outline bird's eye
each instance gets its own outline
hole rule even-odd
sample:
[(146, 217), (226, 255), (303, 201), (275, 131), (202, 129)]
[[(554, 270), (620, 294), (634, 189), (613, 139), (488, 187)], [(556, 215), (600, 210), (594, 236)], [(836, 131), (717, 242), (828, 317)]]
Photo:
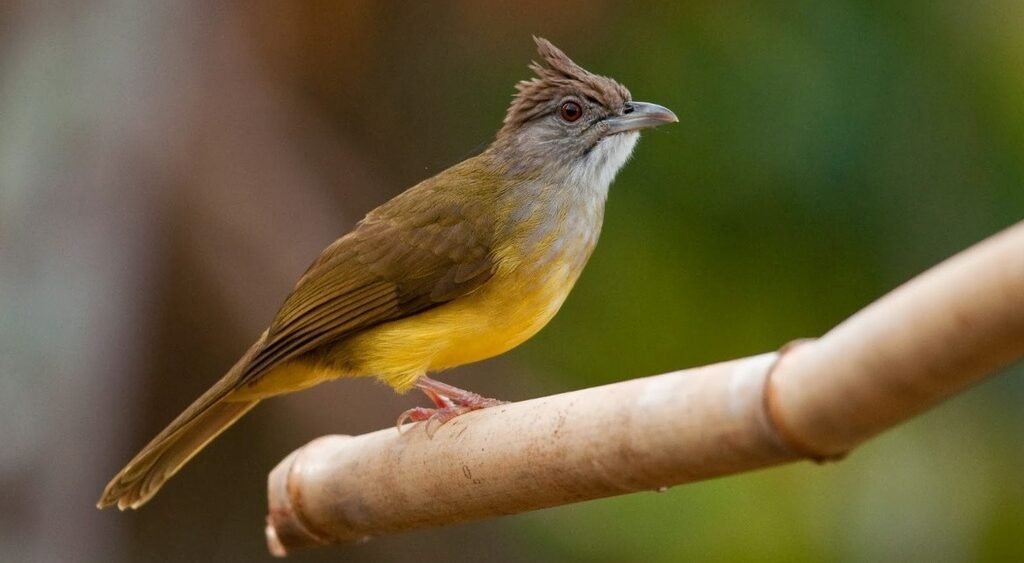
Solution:
[(583, 114), (583, 110), (579, 103), (572, 101), (567, 101), (560, 106), (559, 111), (561, 118), (565, 121), (571, 123), (577, 121)]

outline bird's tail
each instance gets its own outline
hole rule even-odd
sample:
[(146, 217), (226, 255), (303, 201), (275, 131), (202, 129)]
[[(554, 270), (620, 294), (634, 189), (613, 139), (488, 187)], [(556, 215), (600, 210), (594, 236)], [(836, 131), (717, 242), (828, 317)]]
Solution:
[(257, 404), (258, 400), (231, 401), (230, 394), (238, 380), (241, 371), (262, 343), (261, 338), (222, 379), (192, 404), (142, 450), (109, 482), (97, 504), (98, 509), (116, 504), (120, 510), (138, 508), (147, 502), (160, 488), (172, 476), (207, 444)]

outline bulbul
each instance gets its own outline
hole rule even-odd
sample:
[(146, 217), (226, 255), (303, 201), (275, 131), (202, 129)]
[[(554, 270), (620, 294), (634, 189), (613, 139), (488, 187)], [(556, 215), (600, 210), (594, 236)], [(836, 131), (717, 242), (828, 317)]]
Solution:
[(137, 454), (107, 485), (97, 507), (138, 508), (203, 447), (264, 398), (295, 391), (341, 376), (374, 376), (401, 393), (415, 386), (426, 393), (437, 408), (413, 408), (398, 418), (440, 424), (462, 413), (500, 403), (428, 378), (428, 373), (489, 358), (507, 351), (533, 336), (556, 314), (581, 273), (598, 240), (609, 185), (632, 152), (642, 129), (679, 121), (671, 111), (659, 105), (632, 101), (630, 92), (616, 81), (584, 70), (548, 41), (535, 37), (541, 62), (530, 65), (537, 77), (519, 82), (500, 131), (488, 149), (414, 186), (368, 214), (353, 230), (327, 247), (302, 276), (266, 330), (231, 369)]

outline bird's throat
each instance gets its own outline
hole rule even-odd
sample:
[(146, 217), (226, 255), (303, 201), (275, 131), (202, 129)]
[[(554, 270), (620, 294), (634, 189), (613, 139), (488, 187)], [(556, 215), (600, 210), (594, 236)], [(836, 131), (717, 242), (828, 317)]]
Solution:
[(588, 187), (603, 192), (606, 196), (608, 188), (618, 172), (630, 158), (639, 138), (639, 132), (628, 132), (608, 136), (603, 138), (590, 150), (571, 165), (569, 176), (572, 183)]

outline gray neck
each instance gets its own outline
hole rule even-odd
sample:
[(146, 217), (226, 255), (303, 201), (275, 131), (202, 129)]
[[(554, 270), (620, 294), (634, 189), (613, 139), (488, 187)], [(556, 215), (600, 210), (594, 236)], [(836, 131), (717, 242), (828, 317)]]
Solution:
[[(529, 266), (541, 267), (553, 260), (564, 260), (576, 276), (581, 271), (596, 245), (603, 221), (604, 208), (610, 185), (618, 171), (628, 159), (638, 139), (638, 133), (626, 133), (602, 139), (588, 154), (574, 159), (567, 165), (559, 163), (548, 155), (546, 162), (528, 171), (519, 166), (509, 168), (506, 172), (512, 180), (508, 191), (502, 195), (499, 205), (510, 209), (507, 221), (499, 226), (504, 236), (515, 240), (525, 254), (536, 258)], [(534, 158), (533, 163), (541, 162), (541, 158)]]

